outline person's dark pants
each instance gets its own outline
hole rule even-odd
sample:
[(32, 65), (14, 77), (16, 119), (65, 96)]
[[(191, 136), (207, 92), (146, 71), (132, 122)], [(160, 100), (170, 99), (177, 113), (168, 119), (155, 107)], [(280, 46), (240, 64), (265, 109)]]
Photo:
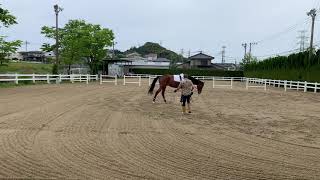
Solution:
[(180, 102), (182, 103), (182, 106), (186, 106), (186, 103), (188, 103), (189, 105), (190, 101), (191, 95), (187, 95), (187, 96), (182, 95), (181, 98)]

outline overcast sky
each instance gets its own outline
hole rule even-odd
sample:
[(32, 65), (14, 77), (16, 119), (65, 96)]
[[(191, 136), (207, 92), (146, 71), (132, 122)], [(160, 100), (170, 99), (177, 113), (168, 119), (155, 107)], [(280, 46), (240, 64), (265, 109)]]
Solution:
[[(1, 34), (8, 35), (10, 40), (17, 39), (30, 42), (28, 50), (38, 50), (42, 43), (49, 41), (40, 34), (41, 27), (45, 25), (51, 26), (55, 24), (53, 6), (56, 2), (64, 9), (60, 17), (60, 26), (64, 25), (69, 19), (83, 19), (91, 23), (100, 24), (104, 27), (112, 29), (116, 34), (117, 49), (125, 50), (133, 46), (141, 45), (148, 41), (160, 43), (165, 47), (179, 53), (183, 48), (186, 56), (189, 49), (193, 55), (197, 51), (202, 51), (216, 57), (216, 62), (221, 62), (221, 47), (226, 46), (226, 55), (229, 61), (240, 60), (244, 53), (244, 48), (240, 45), (245, 42), (260, 42), (252, 48), (253, 54), (260, 57), (280, 53), (299, 48), (298, 30), (307, 30), (306, 36), (310, 36), (311, 20), (306, 14), (312, 7), (320, 9), (320, 0), (112, 0), (0, 0), (2, 6), (8, 9), (17, 17), (19, 24), (6, 29), (1, 28)], [(320, 21), (316, 20), (315, 42), (320, 44)]]

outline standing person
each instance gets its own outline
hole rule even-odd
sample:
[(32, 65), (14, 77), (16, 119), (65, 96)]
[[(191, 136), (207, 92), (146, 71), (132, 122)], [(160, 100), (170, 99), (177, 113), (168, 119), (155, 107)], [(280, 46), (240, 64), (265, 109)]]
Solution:
[(187, 78), (183, 78), (185, 79), (181, 82), (180, 83), (178, 87), (174, 92), (176, 92), (181, 89), (181, 101), (182, 109), (182, 113), (186, 113), (186, 104), (187, 102), (188, 112), (189, 113), (191, 113), (190, 101), (191, 95), (192, 97), (194, 87), (192, 81)]

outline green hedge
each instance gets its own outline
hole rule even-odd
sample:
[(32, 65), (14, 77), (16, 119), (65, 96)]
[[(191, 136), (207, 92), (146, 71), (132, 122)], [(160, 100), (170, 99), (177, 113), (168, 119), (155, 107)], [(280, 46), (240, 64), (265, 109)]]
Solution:
[(286, 80), (301, 81), (316, 82), (320, 82), (320, 65), (316, 66), (314, 66), (308, 69), (282, 69), (266, 70), (246, 71), (245, 71), (244, 75), (248, 77), (263, 78), (281, 80)]
[(187, 74), (193, 76), (211, 76), (230, 77), (242, 77), (244, 76), (243, 71), (228, 71), (210, 70), (191, 69), (132, 69), (131, 71), (136, 74), (148, 74), (155, 75), (174, 74), (178, 74), (182, 73)]

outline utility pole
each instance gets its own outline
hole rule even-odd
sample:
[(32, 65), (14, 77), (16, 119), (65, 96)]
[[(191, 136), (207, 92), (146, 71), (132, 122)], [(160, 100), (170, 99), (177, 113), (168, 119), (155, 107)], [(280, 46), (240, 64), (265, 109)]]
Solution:
[(310, 43), (310, 49), (309, 58), (313, 57), (312, 56), (313, 50), (313, 43), (314, 31), (314, 27), (315, 19), (317, 11), (316, 9), (312, 9), (306, 14), (309, 16), (311, 16), (312, 20), (311, 36)]
[(56, 38), (55, 36), (56, 40), (56, 47), (55, 51), (56, 61), (56, 65), (58, 68), (59, 63), (60, 65), (59, 58), (59, 50), (58, 52), (59, 46), (59, 38), (58, 21), (59, 11), (60, 13), (63, 9), (56, 4), (55, 6), (54, 4), (54, 9), (56, 17)]
[(26, 41), (25, 42), (25, 50), (27, 53), (28, 49), (28, 44), (30, 44), (30, 42)]
[(184, 56), (184, 49), (181, 49), (180, 51), (180, 55), (183, 56)]
[(248, 44), (247, 43), (243, 43), (242, 46), (243, 46), (245, 51), (244, 56), (244, 60), (246, 58), (247, 52), (247, 48)]
[(191, 55), (191, 51), (189, 49), (188, 54), (188, 59)]
[(300, 52), (306, 51), (305, 50), (305, 45), (308, 38), (306, 35), (307, 30), (306, 32), (306, 30), (302, 30), (297, 32), (301, 33), (300, 34), (300, 36), (298, 36), (299, 41), (298, 43), (300, 47)]
[(226, 50), (225, 52), (226, 46), (222, 46), (222, 63), (225, 63), (225, 54)]
[(115, 44), (116, 44), (118, 43), (113, 41), (112, 45), (113, 49), (113, 52), (112, 59), (115, 59)]

